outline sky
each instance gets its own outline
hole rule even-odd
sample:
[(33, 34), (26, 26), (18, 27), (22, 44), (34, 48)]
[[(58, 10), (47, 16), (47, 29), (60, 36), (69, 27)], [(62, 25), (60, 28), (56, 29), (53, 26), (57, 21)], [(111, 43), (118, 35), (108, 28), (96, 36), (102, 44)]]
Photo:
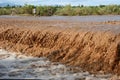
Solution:
[(92, 6), (99, 5), (103, 5), (116, 4), (120, 4), (120, 0), (0, 0), (0, 4), (3, 3), (11, 3), (19, 5), (29, 4), (36, 5), (63, 5), (70, 4), (75, 6), (76, 5), (85, 5), (89, 6), (94, 5)]

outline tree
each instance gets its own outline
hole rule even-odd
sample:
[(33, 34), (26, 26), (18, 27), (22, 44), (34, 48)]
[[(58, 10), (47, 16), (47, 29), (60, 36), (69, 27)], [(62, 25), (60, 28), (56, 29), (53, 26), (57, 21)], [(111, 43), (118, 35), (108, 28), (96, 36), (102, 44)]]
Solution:
[(24, 13), (27, 14), (33, 14), (32, 9), (33, 11), (34, 6), (33, 5), (29, 5), (25, 4), (25, 6), (23, 6)]

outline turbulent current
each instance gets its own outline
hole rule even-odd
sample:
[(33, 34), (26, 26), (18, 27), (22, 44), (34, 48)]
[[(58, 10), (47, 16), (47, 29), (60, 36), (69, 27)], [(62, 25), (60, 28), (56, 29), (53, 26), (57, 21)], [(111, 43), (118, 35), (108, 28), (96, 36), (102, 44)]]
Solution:
[[(82, 71), (82, 70), (79, 72), (75, 72), (75, 69), (72, 69), (72, 67), (67, 67), (64, 65), (59, 63), (55, 63), (51, 62), (47, 59), (43, 57), (39, 58), (33, 57), (29, 57), (22, 55), (19, 53), (9, 52), (2, 49), (0, 49), (0, 79), (17, 79), (15, 78), (20, 79), (35, 79), (52, 80), (108, 80), (111, 76), (111, 74), (105, 75), (95, 75), (91, 74), (88, 72)], [(76, 69), (77, 71), (77, 68)]]
[[(50, 20), (43, 19), (41, 18), (40, 20), (35, 17), (28, 17), (30, 18), (25, 17), (19, 18), (21, 17), (0, 17), (0, 49), (1, 47), (0, 54), (0, 78), (28, 78), (43, 79), (54, 80), (52, 79), (61, 80), (107, 80), (113, 76), (114, 75), (118, 75), (116, 76), (117, 78), (120, 74), (120, 22), (119, 20), (101, 21), (85, 22), (66, 20), (60, 20), (52, 19), (52, 21), (50, 16), (49, 18)], [(116, 80), (119, 79), (114, 77), (112, 80)], [(28, 57), (28, 56), (32, 56), (33, 57)], [(88, 18), (86, 17), (86, 19), (90, 19)]]

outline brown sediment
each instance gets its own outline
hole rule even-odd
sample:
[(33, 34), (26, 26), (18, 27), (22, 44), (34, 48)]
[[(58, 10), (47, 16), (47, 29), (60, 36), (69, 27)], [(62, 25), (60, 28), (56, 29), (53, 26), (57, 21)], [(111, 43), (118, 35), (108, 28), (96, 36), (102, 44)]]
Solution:
[[(114, 29), (105, 30), (94, 27), (89, 28), (89, 29), (81, 27), (74, 27), (77, 26), (85, 26), (83, 25), (89, 26), (93, 26), (97, 24), (102, 24), (100, 23), (77, 23), (71, 27), (72, 26), (68, 26), (68, 25), (72, 25), (73, 23), (66, 22), (62, 21), (30, 21), (24, 20), (10, 19), (12, 20), (6, 19), (0, 19), (0, 47), (5, 48), (3, 49), (19, 52), (21, 52), (26, 55), (41, 57), (43, 56), (48, 58), (52, 61), (55, 61), (63, 63), (67, 65), (75, 66), (79, 66), (85, 70), (87, 70), (93, 73), (96, 72), (103, 71), (107, 73), (112, 73), (119, 74), (120, 76), (120, 35), (118, 31), (117, 30), (117, 34), (116, 34)], [(53, 24), (62, 24), (64, 25), (62, 26), (56, 25)], [(101, 28), (105, 28), (105, 26), (101, 26)], [(63, 27), (63, 26), (67, 26), (69, 27)], [(108, 23), (103, 23), (106, 24)]]

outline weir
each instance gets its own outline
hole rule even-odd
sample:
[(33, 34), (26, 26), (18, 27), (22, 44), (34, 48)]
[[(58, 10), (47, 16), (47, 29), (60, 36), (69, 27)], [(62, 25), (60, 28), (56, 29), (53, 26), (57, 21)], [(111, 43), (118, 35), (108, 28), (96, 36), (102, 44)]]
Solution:
[[(52, 61), (55, 62), (59, 62), (65, 64), (69, 66), (81, 67), (84, 70), (86, 70), (92, 73), (97, 73), (101, 71), (103, 71), (105, 73), (112, 73), (120, 75), (120, 35), (118, 31), (117, 34), (112, 31), (112, 29), (108, 31), (109, 30), (97, 30), (87, 29), (89, 30), (79, 27), (59, 27), (53, 26), (50, 24), (55, 24), (55, 21), (31, 21), (27, 20), (29, 21), (11, 19), (13, 20), (6, 19), (2, 19), (0, 22), (0, 47), (7, 50), (18, 52), (20, 52), (24, 54), (29, 56), (42, 57), (46, 57)], [(57, 23), (64, 23), (66, 26), (67, 24), (70, 25), (66, 22), (62, 22), (58, 21)], [(92, 27), (93, 25), (93, 23), (87, 23), (89, 24), (87, 25), (91, 24)], [(78, 24), (74, 26), (78, 26), (80, 25), (80, 23), (79, 22), (79, 25)], [(45, 23), (47, 24), (48, 22), (48, 25), (45, 25)], [(107, 23), (103, 23), (101, 24), (105, 24)]]

